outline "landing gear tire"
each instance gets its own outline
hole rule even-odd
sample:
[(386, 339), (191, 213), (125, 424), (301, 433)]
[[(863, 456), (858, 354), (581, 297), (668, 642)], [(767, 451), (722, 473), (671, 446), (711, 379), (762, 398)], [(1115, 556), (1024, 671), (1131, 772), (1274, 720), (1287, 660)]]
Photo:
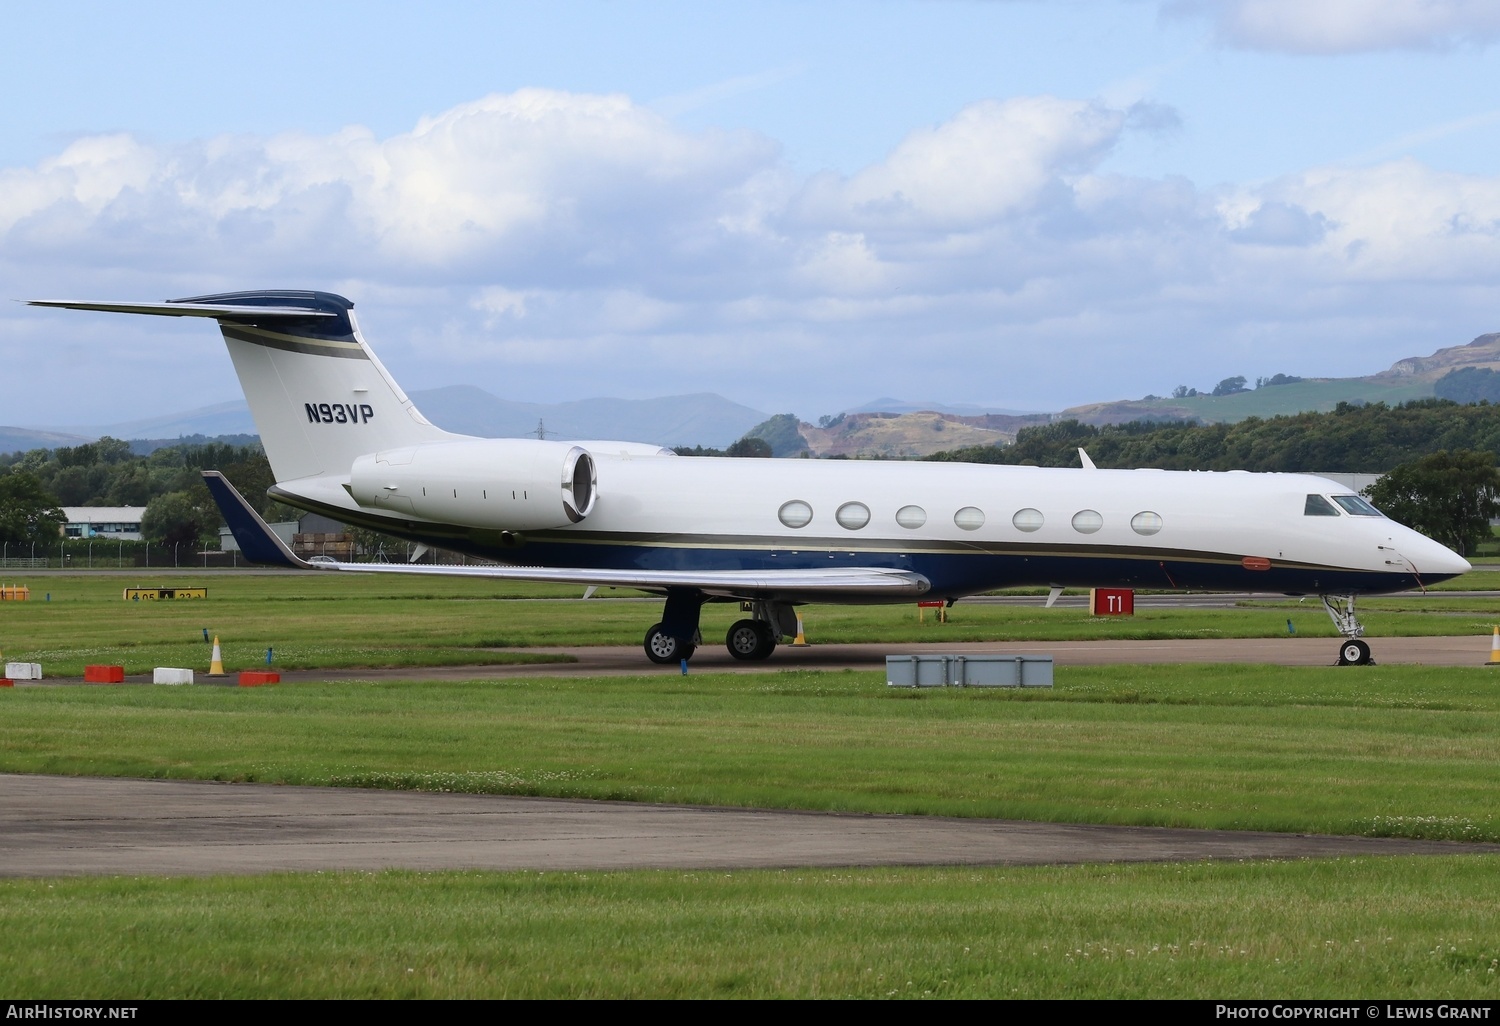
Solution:
[(652, 662), (660, 664), (674, 664), (686, 659), (691, 659), (695, 651), (695, 645), (685, 644), (662, 632), (662, 624), (658, 623), (650, 628), (646, 634), (644, 642), (645, 653)]
[(1352, 639), (1342, 642), (1339, 650), (1338, 665), (1369, 665), (1372, 661), (1370, 647), (1363, 640)]
[(726, 647), (733, 658), (746, 661), (763, 660), (770, 656), (776, 646), (776, 639), (768, 625), (761, 621), (743, 618), (732, 625), (726, 635)]

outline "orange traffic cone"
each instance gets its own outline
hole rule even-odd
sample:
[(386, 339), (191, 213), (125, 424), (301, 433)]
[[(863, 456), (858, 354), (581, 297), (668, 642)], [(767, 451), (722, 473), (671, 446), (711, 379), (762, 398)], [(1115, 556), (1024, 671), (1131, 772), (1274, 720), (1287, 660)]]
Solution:
[(792, 643), (792, 647), (808, 647), (809, 643), (806, 640), (802, 618), (799, 613), (796, 617), (797, 630), (795, 638)]
[(1485, 665), (1491, 667), (1495, 667), (1500, 666), (1500, 626), (1496, 626), (1494, 630), (1491, 653), (1489, 660)]
[(223, 665), (219, 639), (216, 635), (213, 641), (213, 645), (211, 657), (211, 665), (207, 675), (211, 676), (221, 676), (226, 674)]

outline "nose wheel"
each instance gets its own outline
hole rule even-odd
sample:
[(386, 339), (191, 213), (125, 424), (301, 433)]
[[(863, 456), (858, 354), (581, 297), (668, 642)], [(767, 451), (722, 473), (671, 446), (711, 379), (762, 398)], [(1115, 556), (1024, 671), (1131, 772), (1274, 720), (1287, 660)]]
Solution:
[(1369, 645), (1364, 641), (1357, 639), (1351, 639), (1343, 642), (1340, 647), (1337, 665), (1368, 665), (1373, 662)]

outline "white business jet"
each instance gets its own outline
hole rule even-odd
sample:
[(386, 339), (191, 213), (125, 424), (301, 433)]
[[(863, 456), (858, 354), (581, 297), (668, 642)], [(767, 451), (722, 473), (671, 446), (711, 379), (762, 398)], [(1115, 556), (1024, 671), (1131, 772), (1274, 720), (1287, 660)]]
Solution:
[(244, 553), (256, 562), (338, 572), (435, 574), (637, 588), (665, 595), (664, 612), (644, 638), (647, 657), (662, 664), (690, 658), (698, 644), (701, 605), (711, 601), (741, 601), (751, 613), (729, 628), (726, 645), (737, 659), (763, 659), (796, 630), (795, 606), (811, 602), (885, 603), (958, 598), (1008, 586), (1109, 587), (1319, 595), (1342, 636), (1340, 664), (1371, 661), (1353, 605), (1358, 595), (1401, 591), (1457, 576), (1471, 568), (1461, 555), (1396, 523), (1334, 481), (1310, 475), (1096, 469), (1080, 449), (1081, 470), (953, 463), (689, 458), (643, 443), (480, 438), (443, 431), (424, 418), (364, 342), (348, 299), (319, 291), (252, 291), (152, 303), (37, 301), (31, 305), (123, 313), (212, 318), (220, 327), (277, 482), (269, 493), (283, 503), (418, 543), (493, 560), (505, 565), (371, 564), (299, 559), (279, 540), (225, 478), (207, 471), (207, 483)]

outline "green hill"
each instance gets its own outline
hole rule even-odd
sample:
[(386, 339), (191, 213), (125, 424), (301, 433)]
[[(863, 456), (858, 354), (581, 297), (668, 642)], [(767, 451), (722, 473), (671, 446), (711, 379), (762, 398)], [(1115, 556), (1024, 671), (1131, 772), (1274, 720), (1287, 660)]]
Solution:
[(1095, 425), (1118, 424), (1136, 420), (1198, 420), (1208, 423), (1235, 423), (1254, 416), (1262, 418), (1306, 412), (1329, 412), (1342, 402), (1354, 404), (1382, 402), (1391, 405), (1435, 396), (1436, 383), (1452, 372), (1467, 368), (1500, 369), (1500, 333), (1481, 335), (1465, 345), (1444, 348), (1426, 357), (1409, 357), (1374, 375), (1346, 378), (1313, 378), (1221, 396), (1202, 394), (1190, 397), (1156, 398), (1088, 404), (1064, 410), (1060, 416)]

